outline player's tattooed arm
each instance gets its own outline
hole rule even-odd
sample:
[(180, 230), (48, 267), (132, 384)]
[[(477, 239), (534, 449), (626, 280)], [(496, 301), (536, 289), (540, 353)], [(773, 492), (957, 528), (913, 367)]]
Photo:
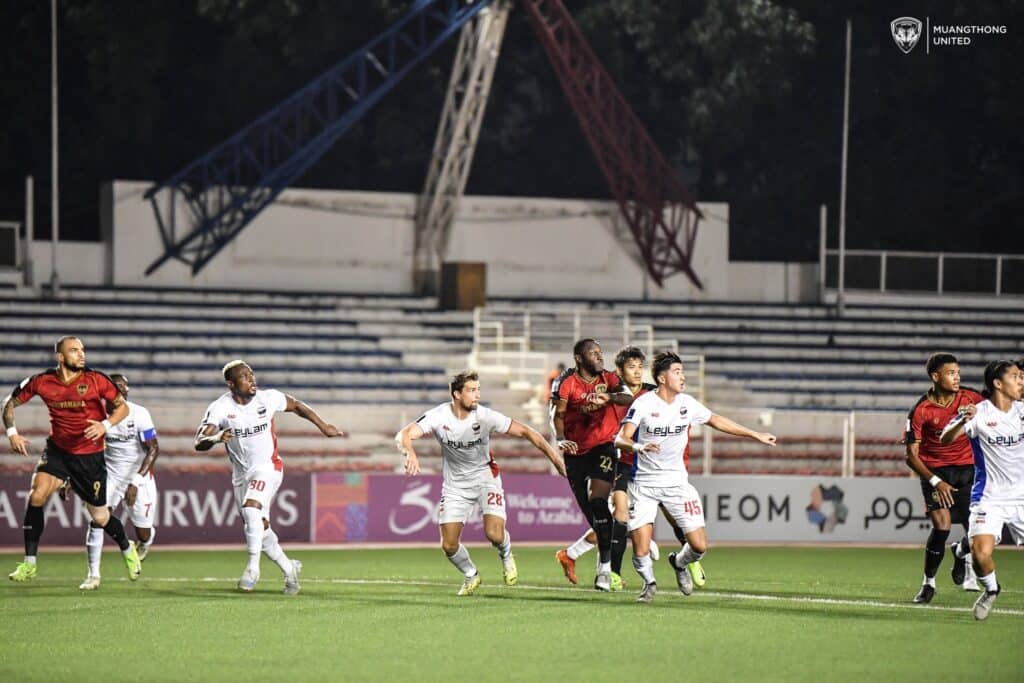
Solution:
[(216, 425), (206, 424), (200, 426), (195, 438), (194, 445), (195, 450), (200, 452), (208, 450), (218, 443), (225, 443), (233, 437), (230, 427), (218, 431)]
[(9, 439), (9, 444), (12, 452), (28, 455), (27, 446), (29, 442), (26, 438), (18, 434), (15, 427), (14, 416), (14, 409), (22, 403), (17, 397), (11, 396), (4, 402), (2, 413), (4, 425)]
[(290, 395), (286, 394), (286, 405), (285, 412), (291, 412), (313, 423), (321, 432), (324, 436), (333, 437), (346, 436), (345, 432), (332, 424), (325, 422), (317, 412), (307, 404), (295, 398)]

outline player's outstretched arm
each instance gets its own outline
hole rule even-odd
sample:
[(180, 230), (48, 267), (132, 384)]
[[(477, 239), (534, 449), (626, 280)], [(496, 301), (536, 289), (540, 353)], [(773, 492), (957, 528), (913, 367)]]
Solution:
[(286, 405), (285, 412), (291, 412), (313, 423), (321, 432), (324, 436), (331, 437), (338, 437), (347, 436), (347, 434), (332, 424), (325, 422), (317, 412), (307, 404), (297, 399), (290, 395), (286, 394)]
[(11, 396), (4, 402), (2, 413), (3, 421), (7, 434), (11, 451), (17, 453), (24, 455), (28, 455), (27, 446), (29, 442), (26, 438), (18, 434), (15, 426), (14, 417), (14, 408), (22, 403), (17, 397)]
[(940, 436), (940, 441), (942, 445), (947, 445), (956, 439), (963, 430), (968, 422), (972, 419), (977, 412), (976, 406), (972, 404), (964, 407), (960, 409), (960, 414), (956, 417), (945, 427)]
[(420, 467), (417, 455), (412, 445), (412, 441), (422, 437), (425, 433), (417, 423), (414, 422), (409, 424), (397, 433), (395, 437), (395, 444), (399, 451), (405, 455), (406, 459), (404, 466), (405, 473), (411, 475), (415, 475), (420, 473)]
[(776, 436), (770, 433), (762, 432), (757, 432), (739, 424), (723, 416), (714, 413), (707, 424), (711, 427), (717, 430), (728, 434), (750, 438), (758, 441), (766, 445), (774, 447), (777, 441)]
[(566, 473), (564, 461), (560, 453), (553, 448), (537, 431), (513, 419), (506, 434), (514, 437), (526, 439), (536, 448), (544, 454), (554, 466), (559, 475), (565, 477)]

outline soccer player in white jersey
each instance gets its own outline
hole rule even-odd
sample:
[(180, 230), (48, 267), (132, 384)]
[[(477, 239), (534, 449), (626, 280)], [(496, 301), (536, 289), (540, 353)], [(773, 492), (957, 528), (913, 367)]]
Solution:
[(628, 487), (630, 506), (629, 528), (634, 548), (633, 565), (645, 583), (637, 602), (651, 602), (657, 590), (649, 548), (659, 503), (685, 533), (686, 542), (679, 554), (673, 553), (667, 557), (676, 575), (679, 589), (685, 596), (692, 593), (694, 581), (691, 566), (700, 560), (707, 548), (704, 517), (698, 492), (689, 482), (684, 460), (690, 427), (702, 423), (727, 434), (748, 437), (770, 446), (775, 446), (776, 437), (768, 433), (756, 432), (714, 413), (685, 392), (684, 366), (678, 355), (670, 351), (656, 353), (651, 371), (658, 388), (637, 398), (624, 418), (615, 444), (619, 449), (636, 453), (634, 477)]
[(491, 432), (525, 439), (547, 456), (561, 476), (565, 477), (565, 467), (561, 455), (536, 431), (496, 411), (480, 405), (480, 382), (476, 372), (465, 371), (455, 375), (450, 384), (451, 401), (437, 406), (403, 428), (396, 436), (396, 446), (406, 455), (405, 472), (412, 475), (420, 473), (419, 461), (412, 444), (413, 440), (432, 434), (441, 446), (443, 459), (443, 483), (438, 515), (442, 548), (447, 558), (463, 574), (464, 579), (457, 596), (472, 595), (481, 583), (480, 575), (461, 539), (462, 529), (477, 505), (482, 512), (485, 536), (497, 550), (502, 563), (505, 585), (516, 585), (518, 574), (506, 525), (505, 497), (499, 470), (490, 453), (489, 446)]
[[(154, 521), (157, 492), (153, 468), (159, 454), (156, 428), (149, 412), (145, 407), (127, 400), (130, 389), (126, 375), (116, 373), (109, 376), (126, 401), (129, 411), (127, 417), (109, 430), (105, 436), (105, 459), (107, 471), (107, 506), (114, 511), (123, 499), (125, 511), (135, 528), (137, 538), (136, 545), (140, 561), (145, 560), (155, 535)], [(101, 581), (100, 569), (104, 531), (90, 522), (86, 538), (88, 569), (87, 578), (78, 586), (82, 590), (97, 590)]]
[(282, 549), (270, 523), (270, 507), (283, 478), (283, 465), (277, 449), (277, 439), (273, 419), (276, 412), (291, 412), (311, 422), (327, 437), (344, 436), (345, 432), (326, 422), (308, 405), (289, 395), (273, 389), (259, 389), (252, 368), (242, 360), (233, 360), (223, 367), (223, 376), (229, 390), (209, 406), (196, 434), (195, 448), (198, 452), (208, 450), (218, 443), (224, 443), (233, 469), (232, 483), (243, 522), (248, 554), (248, 563), (238, 583), (238, 588), (244, 592), (252, 591), (260, 577), (260, 551), (281, 568), (285, 578), (284, 594), (291, 595), (298, 594), (301, 562), (289, 559)]
[(987, 619), (1001, 588), (997, 581), (993, 551), (1001, 538), (1004, 523), (1017, 545), (1024, 545), (1024, 401), (1024, 372), (1012, 361), (1000, 360), (989, 363), (984, 370), (985, 401), (965, 408), (961, 416), (951, 421), (939, 438), (943, 444), (951, 443), (962, 430), (966, 432), (975, 454), (975, 476), (972, 491), (968, 534), (971, 540), (971, 555), (978, 580), (984, 590), (975, 603), (972, 611), (976, 620)]

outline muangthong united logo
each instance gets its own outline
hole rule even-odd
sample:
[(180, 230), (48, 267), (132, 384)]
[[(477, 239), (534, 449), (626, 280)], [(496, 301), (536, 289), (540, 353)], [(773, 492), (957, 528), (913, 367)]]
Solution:
[(903, 53), (908, 54), (912, 51), (919, 41), (922, 31), (922, 22), (916, 18), (910, 17), (901, 17), (891, 21), (891, 30), (892, 36), (897, 46)]

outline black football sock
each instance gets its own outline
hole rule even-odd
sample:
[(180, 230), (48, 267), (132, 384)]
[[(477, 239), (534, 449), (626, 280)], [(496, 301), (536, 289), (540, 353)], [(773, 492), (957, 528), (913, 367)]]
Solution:
[(111, 514), (104, 530), (109, 537), (119, 546), (122, 551), (128, 550), (129, 544), (124, 528), (120, 520), (115, 516)]
[(611, 556), (611, 572), (621, 575), (622, 562), (626, 546), (627, 529), (626, 524), (613, 518), (612, 523)]
[(934, 578), (944, 556), (945, 548), (945, 543), (951, 531), (947, 530), (932, 529), (926, 545), (924, 575), (929, 578)]
[(597, 536), (599, 553), (601, 563), (610, 563), (612, 538), (612, 516), (609, 508), (607, 499), (601, 498), (590, 500), (591, 509), (593, 520), (593, 528)]
[(23, 526), (25, 551), (25, 555), (29, 557), (37, 556), (39, 541), (43, 532), (45, 519), (42, 506), (33, 506), (29, 504), (26, 509)]

